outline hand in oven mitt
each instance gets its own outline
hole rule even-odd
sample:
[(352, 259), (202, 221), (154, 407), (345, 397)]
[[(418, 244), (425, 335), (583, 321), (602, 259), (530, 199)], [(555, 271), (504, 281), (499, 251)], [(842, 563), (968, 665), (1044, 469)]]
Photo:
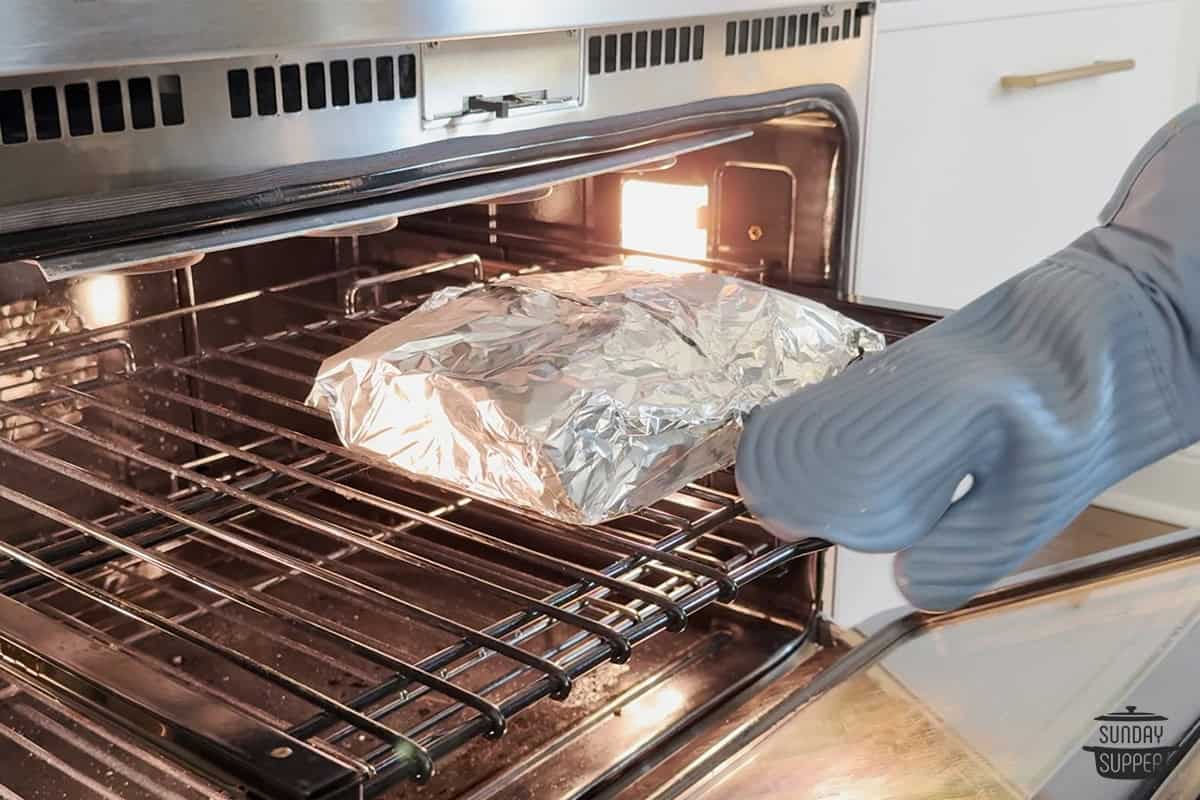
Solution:
[[(844, 374), (753, 412), (739, 446), (736, 476), (749, 508), (776, 536), (787, 539), (815, 536), (864, 552), (900, 552), (896, 568), (898, 587), (915, 606), (929, 610), (953, 610), (1012, 571), (1061, 530), (1101, 492), (1138, 469), (1200, 439), (1200, 105), (1174, 119), (1148, 143), (1129, 170), (1097, 227), (1054, 257), (1004, 283), (938, 323), (849, 368)], [(969, 475), (974, 483), (962, 499), (952, 503), (956, 488)]]

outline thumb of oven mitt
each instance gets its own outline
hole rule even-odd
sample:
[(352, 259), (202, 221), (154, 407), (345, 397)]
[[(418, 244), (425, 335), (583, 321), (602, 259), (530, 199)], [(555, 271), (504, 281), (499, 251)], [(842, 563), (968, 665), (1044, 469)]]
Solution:
[[(1171, 121), (1139, 154), (1095, 228), (1057, 255), (1006, 282), (941, 321), (856, 364), (838, 376), (753, 412), (740, 442), (736, 473), (746, 504), (770, 532), (786, 540), (815, 536), (862, 552), (901, 552), (896, 562), (897, 585), (913, 606), (934, 611), (955, 609), (1009, 573), (1063, 529), (1102, 491), (1140, 468), (1200, 439), (1200, 106)], [(969, 475), (974, 483), (962, 499), (952, 502), (958, 486)], [(971, 253), (963, 253), (963, 269), (969, 269)]]

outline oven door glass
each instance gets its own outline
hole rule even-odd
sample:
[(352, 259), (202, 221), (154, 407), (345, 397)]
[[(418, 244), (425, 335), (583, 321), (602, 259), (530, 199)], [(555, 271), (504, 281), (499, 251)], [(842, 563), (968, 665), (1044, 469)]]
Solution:
[[(1196, 678), (1200, 655), (1200, 559), (1194, 554), (1121, 574), (1097, 575), (1071, 587), (994, 603), (948, 618), (927, 617), (917, 624), (896, 622), (858, 647), (875, 648), (880, 637), (897, 640), (807, 704), (800, 697), (767, 731), (682, 794), (694, 798), (813, 798), (918, 800), (925, 798), (1151, 798), (1165, 775), (1192, 747), (1200, 718), (1200, 693)], [(1176, 545), (1195, 541), (1196, 531), (1158, 539)], [(897, 625), (908, 629), (896, 639)]]

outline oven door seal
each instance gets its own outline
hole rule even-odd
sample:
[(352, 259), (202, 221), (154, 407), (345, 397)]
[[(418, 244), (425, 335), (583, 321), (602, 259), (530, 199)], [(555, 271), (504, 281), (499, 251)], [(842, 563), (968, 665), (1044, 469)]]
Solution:
[[(728, 131), (813, 110), (833, 115), (844, 133), (846, 150), (843, 195), (847, 215), (853, 204), (858, 141), (857, 122), (849, 96), (839, 86), (819, 85), (738, 97), (720, 98), (653, 111), (500, 135), (459, 138), (375, 156), (282, 168), (240, 178), (191, 183), (84, 198), (68, 198), (10, 206), (0, 219), (0, 263), (24, 258), (41, 262), (48, 275), (62, 273), (49, 267), (49, 262), (71, 254), (218, 229), (236, 244), (263, 240), (249, 223), (278, 218), (294, 220), (278, 238), (319, 227), (306, 220), (313, 216), (337, 215), (344, 224), (382, 216), (378, 201), (432, 191), (438, 187), (517, 171), (528, 180), (511, 182), (531, 188), (547, 184), (535, 175), (575, 161), (658, 146), (668, 150), (673, 139), (707, 132)], [(474, 197), (464, 192), (459, 204), (498, 194), (483, 187)], [(554, 181), (571, 180), (571, 174), (560, 171)], [(168, 253), (189, 252), (187, 247), (165, 248)], [(632, 157), (626, 165), (646, 161)]]
[(560, 162), (549, 166), (509, 172), (481, 179), (460, 181), (349, 206), (334, 206), (311, 211), (251, 221), (225, 227), (213, 227), (49, 257), (38, 262), (47, 280), (54, 281), (73, 276), (120, 267), (129, 267), (184, 253), (206, 253), (282, 239), (373, 220), (412, 215), (518, 193), (638, 165), (748, 137), (751, 131), (738, 129), (690, 136), (605, 155)]

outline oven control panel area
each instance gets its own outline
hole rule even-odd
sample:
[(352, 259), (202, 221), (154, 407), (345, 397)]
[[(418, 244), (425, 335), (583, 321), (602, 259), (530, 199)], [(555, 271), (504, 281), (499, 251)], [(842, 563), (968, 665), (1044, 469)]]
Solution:
[[(812, 85), (842, 87), (859, 108), (864, 104), (872, 30), (872, 3), (845, 2), (761, 11), (677, 18), (607, 27), (577, 27), (515, 35), (283, 50), (225, 58), (95, 68), (0, 77), (0, 167), (8, 178), (0, 188), (0, 207), (171, 186), (175, 198), (204, 192), (199, 182), (257, 175), (265, 171), (379, 156), (442, 140), (503, 134), (675, 108), (685, 115), (698, 103)], [(154, 206), (174, 201), (159, 195)], [(282, 185), (294, 175), (275, 177)]]
[(572, 30), (483, 39), (425, 43), (421, 45), (421, 94), (422, 120), (425, 126), (516, 117), (528, 114), (577, 108), (583, 105), (584, 85), (579, 54), (580, 30)]

